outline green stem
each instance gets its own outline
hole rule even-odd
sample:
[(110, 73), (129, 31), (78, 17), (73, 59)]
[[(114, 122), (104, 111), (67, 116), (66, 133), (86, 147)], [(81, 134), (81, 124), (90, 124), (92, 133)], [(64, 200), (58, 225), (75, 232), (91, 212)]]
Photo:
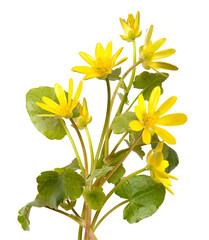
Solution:
[(128, 74), (134, 69), (141, 63), (142, 63), (142, 59), (139, 59), (138, 61), (127, 70), (121, 78), (117, 85), (113, 94), (112, 97), (110, 105), (109, 115), (107, 123), (106, 132), (106, 138), (108, 138), (108, 140), (111, 134), (112, 130), (109, 129), (110, 121), (111, 112), (113, 107), (114, 101), (116, 97), (118, 90), (120, 87), (120, 86)]
[(85, 175), (85, 170), (83, 166), (82, 162), (77, 149), (74, 141), (65, 123), (63, 119), (60, 119), (60, 121), (63, 127), (64, 128), (67, 135), (70, 141), (74, 151), (80, 167), (82, 172), (83, 176)]
[(77, 134), (80, 141), (84, 157), (85, 171), (85, 179), (87, 179), (88, 175), (88, 162), (86, 150), (84, 142), (81, 134), (78, 128), (73, 119), (70, 119), (70, 120), (72, 124), (72, 125), (76, 131)]
[(106, 196), (103, 202), (102, 208), (96, 212), (94, 218), (92, 222), (92, 227), (94, 228), (96, 222), (101, 211), (101, 210), (107, 201), (116, 190), (124, 183), (132, 177), (138, 174), (143, 172), (143, 171), (147, 170), (146, 166), (145, 168), (143, 168), (139, 170), (138, 170), (131, 174), (126, 177), (119, 182)]
[(131, 200), (128, 200), (130, 199), (126, 200), (118, 204), (108, 211), (97, 223), (93, 229), (94, 232), (97, 228), (106, 217), (108, 216), (115, 210), (121, 206), (125, 204)]
[(55, 211), (64, 215), (70, 218), (76, 222), (83, 227), (85, 227), (85, 222), (82, 218), (75, 216), (71, 214), (69, 214), (63, 211), (58, 209), (54, 209), (46, 206), (46, 208), (50, 209), (51, 210)]
[[(78, 240), (82, 240), (83, 227), (80, 225), (79, 224), (78, 236)], [(84, 204), (83, 207), (81, 215), (81, 218), (85, 219), (84, 218)]]
[(85, 129), (87, 137), (89, 144), (90, 153), (91, 159), (91, 169), (90, 173), (92, 173), (92, 170), (94, 162), (94, 155), (93, 146), (90, 134), (88, 129), (86, 125)]
[(99, 186), (102, 187), (104, 184), (112, 175), (118, 168), (126, 159), (133, 149), (134, 149), (142, 135), (143, 130), (142, 130), (131, 147), (129, 149), (122, 159), (116, 164), (112, 170), (111, 170), (100, 184)]
[[(109, 150), (109, 139), (107, 135), (106, 134), (105, 141), (105, 156), (108, 156)], [(109, 97), (108, 102), (110, 106), (111, 94), (110, 83), (108, 78), (106, 79), (107, 83), (108, 93), (108, 99)], [(108, 129), (108, 124), (109, 120), (108, 120), (110, 116), (110, 110), (108, 113), (107, 123), (107, 127)]]
[(115, 146), (110, 154), (110, 155), (114, 153), (115, 153), (115, 152), (121, 143), (129, 132), (127, 131), (121, 138)]
[(100, 140), (97, 151), (95, 157), (93, 166), (92, 171), (93, 172), (96, 168), (100, 153), (102, 148), (103, 142), (105, 135), (108, 122), (110, 110), (110, 97), (111, 99), (110, 86), (109, 81), (110, 80), (106, 79), (107, 89), (107, 105), (106, 116), (103, 129)]
[[(129, 93), (132, 86), (135, 75), (136, 69), (135, 67), (132, 71), (132, 73), (129, 84), (123, 97), (121, 101), (120, 105), (116, 114), (116, 116), (121, 114), (122, 110), (127, 99)], [(133, 45), (133, 66), (136, 62), (136, 44), (135, 39), (132, 41)]]

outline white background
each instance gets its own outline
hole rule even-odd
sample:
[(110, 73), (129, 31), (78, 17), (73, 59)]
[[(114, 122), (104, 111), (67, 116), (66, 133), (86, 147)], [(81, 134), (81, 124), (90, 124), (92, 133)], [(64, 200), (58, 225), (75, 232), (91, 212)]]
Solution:
[[(145, 30), (153, 23), (155, 27), (152, 39), (156, 40), (162, 37), (166, 37), (167, 41), (163, 48), (175, 48), (178, 52), (167, 61), (179, 66), (179, 71), (170, 73), (170, 77), (164, 85), (164, 93), (161, 99), (161, 103), (172, 95), (178, 96), (178, 100), (172, 112), (185, 112), (188, 116), (188, 122), (184, 126), (169, 128), (178, 141), (174, 148), (178, 153), (180, 160), (180, 165), (171, 173), (178, 177), (179, 181), (173, 181), (174, 196), (168, 193), (164, 202), (156, 214), (136, 224), (130, 225), (122, 219), (122, 209), (116, 210), (98, 229), (96, 233), (99, 240), (110, 239), (171, 239), (188, 239), (192, 238), (208, 239), (208, 174), (209, 163), (208, 154), (208, 77), (208, 12), (207, 1), (184, 0), (179, 1), (157, 0), (102, 1), (96, 0), (83, 1), (25, 0), (5, 0), (0, 2), (0, 50), (1, 112), (0, 137), (2, 141), (0, 146), (1, 164), (0, 184), (1, 188), (0, 202), (1, 238), (6, 240), (15, 239), (76, 239), (77, 233), (77, 225), (64, 216), (57, 214), (46, 209), (33, 208), (31, 212), (31, 232), (24, 232), (17, 221), (17, 211), (24, 205), (34, 199), (36, 192), (36, 177), (43, 171), (67, 165), (75, 156), (66, 137), (61, 141), (50, 141), (37, 131), (31, 122), (25, 107), (25, 95), (30, 88), (41, 86), (53, 86), (57, 81), (67, 90), (69, 77), (74, 77), (75, 87), (84, 75), (71, 72), (72, 67), (85, 64), (78, 54), (79, 50), (94, 55), (94, 49), (97, 42), (101, 42), (105, 46), (112, 39), (114, 52), (123, 45), (124, 49), (120, 57), (128, 56), (129, 60), (121, 66), (124, 70), (130, 67), (132, 55), (131, 44), (124, 41), (118, 36), (123, 33), (119, 20), (119, 16), (126, 19), (129, 13), (141, 12), (141, 27), (143, 34), (137, 41), (137, 47), (143, 44)], [(98, 142), (105, 112), (106, 96), (106, 89), (105, 82), (94, 79), (84, 82), (83, 96), (87, 98), (90, 112), (93, 117), (92, 123), (89, 127), (95, 147)], [(146, 163), (138, 159), (134, 153), (125, 165), (129, 171), (133, 165), (138, 168), (143, 167)], [(107, 206), (106, 211), (121, 199), (115, 198)], [(135, 90), (130, 98), (134, 98), (137, 91)], [(136, 73), (144, 70), (139, 66)]]

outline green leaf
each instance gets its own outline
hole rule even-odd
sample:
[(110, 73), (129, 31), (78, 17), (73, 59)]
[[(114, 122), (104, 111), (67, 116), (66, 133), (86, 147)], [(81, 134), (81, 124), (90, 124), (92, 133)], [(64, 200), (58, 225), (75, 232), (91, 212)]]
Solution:
[[(142, 145), (144, 145), (143, 140), (142, 142), (142, 138), (141, 138), (136, 145), (133, 150), (142, 160), (145, 155), (145, 153), (142, 149)], [(137, 137), (139, 136), (140, 132), (132, 131), (130, 131), (129, 136), (129, 141), (127, 140), (125, 140), (129, 147), (131, 147), (134, 143)]]
[[(125, 94), (119, 93), (118, 94), (118, 95), (121, 101), (123, 99), (124, 95)], [(126, 104), (128, 105), (129, 103), (129, 101), (127, 97), (125, 103)]]
[(113, 167), (111, 166), (103, 166), (103, 167), (99, 169), (95, 169), (93, 173), (88, 177), (86, 181), (87, 183), (94, 179), (95, 178), (99, 178), (106, 175), (107, 173), (113, 169)]
[(143, 90), (143, 95), (145, 100), (149, 100), (150, 95), (152, 91), (156, 86), (160, 86), (161, 88), (161, 90), (163, 93), (162, 84), (168, 77), (169, 76), (168, 73), (150, 73), (146, 71), (145, 71), (138, 75), (136, 76), (134, 81), (133, 84), (134, 88), (141, 89)]
[(118, 181), (123, 177), (126, 172), (126, 171), (122, 164), (117, 168), (117, 169), (111, 176), (108, 180), (108, 183), (117, 184)]
[(120, 134), (130, 130), (129, 123), (134, 120), (137, 120), (137, 118), (134, 112), (126, 112), (120, 115), (115, 117), (111, 125), (111, 128), (115, 134)]
[(103, 203), (105, 196), (105, 195), (102, 188), (94, 186), (91, 190), (90, 192), (89, 188), (85, 188), (84, 193), (85, 198), (87, 202), (91, 209), (98, 210), (100, 210), (103, 204)]
[(64, 169), (73, 169), (75, 171), (79, 169), (80, 169), (80, 168), (77, 158), (75, 158), (70, 164), (64, 167)]
[(73, 209), (76, 204), (76, 201), (72, 201), (71, 200), (70, 205), (68, 203), (64, 202), (60, 204), (60, 208), (61, 206), (64, 210), (68, 211), (72, 209), (72, 207)]
[[(165, 171), (168, 173), (169, 173), (178, 166), (179, 162), (179, 159), (177, 153), (169, 146), (165, 143), (164, 142), (162, 152), (165, 160), (166, 160), (169, 162), (169, 166), (167, 167)], [(156, 148), (158, 142), (160, 141), (157, 135), (155, 133), (152, 138), (152, 143), (151, 141), (152, 149)]]
[(121, 68), (116, 68), (116, 69), (112, 71), (112, 73), (108, 75), (108, 79), (112, 81), (119, 80), (120, 80)]
[[(54, 90), (54, 88), (42, 86), (38, 88), (34, 88), (28, 91), (26, 95), (26, 107), (31, 120), (35, 127), (45, 136), (49, 139), (55, 139), (59, 140), (63, 138), (66, 134), (66, 133), (61, 123), (59, 118), (47, 117), (40, 117), (36, 115), (41, 114), (48, 114), (48, 112), (44, 110), (37, 105), (36, 106), (36, 102), (42, 102), (42, 97), (45, 96), (49, 98), (58, 103)], [(73, 117), (78, 117), (79, 115), (79, 111), (76, 107), (73, 111)], [(67, 97), (67, 91), (66, 93), (65, 91), (66, 95)]]
[(39, 194), (38, 194), (35, 200), (27, 204), (22, 208), (19, 210), (18, 214), (18, 218), (17, 218), (23, 229), (23, 230), (28, 231), (31, 229), (29, 227), (30, 223), (29, 218), (30, 212), (32, 207), (43, 207), (47, 206), (47, 205), (43, 199), (43, 197)]
[[(113, 154), (108, 156), (108, 157), (104, 159), (104, 162), (105, 164), (114, 166), (123, 158), (126, 153), (127, 153), (128, 149), (123, 149)], [(109, 177), (108, 182), (111, 183), (115, 184), (122, 178), (126, 171), (122, 164), (121, 164), (113, 174)]]
[(165, 193), (165, 189), (163, 185), (159, 183), (154, 182), (149, 176), (143, 175), (138, 175), (140, 176), (135, 176), (126, 181), (121, 187), (120, 186), (116, 192), (116, 193), (119, 197), (124, 198), (130, 200), (129, 204), (124, 208), (123, 214), (123, 218), (127, 220), (130, 223), (136, 223), (143, 219), (148, 217), (155, 213), (163, 202), (164, 201)]
[(83, 188), (85, 183), (84, 178), (72, 169), (58, 168), (54, 170), (56, 171), (48, 171), (42, 172), (40, 176), (37, 177), (38, 188), (38, 192), (43, 196), (43, 198), (48, 205), (49, 207), (54, 208), (56, 209), (59, 205), (59, 204), (63, 203), (65, 199), (69, 198), (73, 201), (80, 197), (83, 191)]

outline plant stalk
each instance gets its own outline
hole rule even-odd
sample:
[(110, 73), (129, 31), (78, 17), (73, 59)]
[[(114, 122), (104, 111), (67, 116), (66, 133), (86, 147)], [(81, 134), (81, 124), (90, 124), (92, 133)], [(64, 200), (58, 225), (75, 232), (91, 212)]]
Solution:
[(60, 119), (60, 121), (63, 127), (64, 128), (67, 135), (70, 141), (72, 146), (77, 159), (82, 172), (83, 176), (85, 175), (85, 170), (83, 166), (82, 162), (77, 149), (74, 141), (65, 123), (63, 119)]

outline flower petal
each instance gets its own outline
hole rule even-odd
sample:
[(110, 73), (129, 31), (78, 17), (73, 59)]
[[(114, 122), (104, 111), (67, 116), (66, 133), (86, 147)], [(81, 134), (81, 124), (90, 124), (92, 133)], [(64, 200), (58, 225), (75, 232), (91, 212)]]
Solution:
[(57, 114), (58, 112), (52, 107), (43, 103), (36, 102), (36, 106), (37, 105), (41, 108), (49, 112), (51, 112)]
[(104, 54), (105, 52), (103, 47), (101, 43), (97, 43), (95, 50), (95, 57), (96, 59), (100, 58), (104, 58)]
[(58, 115), (52, 114), (39, 114), (36, 116), (41, 117), (56, 117)]
[(126, 20), (119, 18), (121, 19), (119, 19), (125, 34), (126, 35), (128, 35), (128, 32), (132, 30), (129, 25), (124, 21)]
[(134, 32), (137, 33), (138, 33), (140, 26), (140, 14), (138, 10), (136, 16), (134, 23)]
[(75, 72), (83, 73), (84, 74), (88, 74), (92, 72), (92, 68), (88, 66), (75, 66), (77, 67), (73, 67), (71, 70)]
[(159, 178), (160, 181), (169, 192), (174, 195), (173, 191), (171, 189), (169, 186), (171, 186), (171, 183), (169, 179), (163, 178)]
[(71, 78), (70, 77), (69, 82), (68, 97), (68, 104), (70, 107), (71, 103), (73, 94), (73, 79)]
[(80, 97), (83, 86), (83, 82), (81, 80), (80, 82), (77, 89), (72, 102), (71, 106), (71, 110), (73, 110), (76, 106), (78, 102), (79, 97)]
[(138, 100), (138, 106), (135, 106), (134, 110), (135, 110), (136, 115), (140, 121), (143, 121), (143, 119), (146, 114), (146, 106), (145, 101), (143, 95), (139, 95)]
[(150, 62), (149, 65), (151, 68), (155, 69), (159, 69), (174, 70), (178, 70), (178, 67), (174, 65), (168, 63), (162, 62)]
[(176, 144), (176, 141), (172, 134), (171, 134), (167, 131), (166, 130), (159, 127), (154, 126), (156, 127), (153, 129), (156, 134), (166, 142), (169, 144)]
[(177, 99), (177, 97), (173, 96), (171, 97), (164, 102), (157, 110), (158, 115), (160, 116), (166, 113), (175, 103)]
[(152, 114), (154, 113), (156, 109), (160, 98), (161, 92), (161, 90), (159, 86), (158, 86), (153, 89), (149, 99), (148, 108), (148, 114)]
[(82, 52), (79, 53), (79, 54), (90, 66), (94, 66), (95, 64), (95, 59), (86, 53)]
[(162, 38), (153, 43), (151, 47), (150, 46), (150, 51), (155, 52), (165, 43), (166, 39), (167, 38)]
[(54, 85), (54, 87), (55, 93), (58, 100), (60, 104), (67, 104), (67, 101), (65, 93), (61, 85), (57, 83)]
[(59, 112), (59, 105), (55, 102), (54, 101), (47, 97), (44, 97), (43, 95), (42, 100), (46, 105), (47, 105), (54, 109), (55, 111), (58, 110)]
[(105, 50), (105, 52), (104, 57), (106, 62), (110, 62), (112, 57), (112, 41), (110, 41), (107, 46)]
[(131, 121), (129, 124), (129, 126), (132, 130), (136, 131), (139, 131), (143, 129), (144, 127), (143, 123), (142, 123), (137, 120), (133, 120), (135, 121)]
[(161, 152), (163, 148), (164, 142), (162, 141), (160, 141), (157, 146), (154, 150), (154, 152)]
[(148, 127), (145, 127), (142, 133), (142, 139), (145, 144), (150, 144), (151, 140), (151, 133)]
[(155, 152), (153, 155), (153, 156), (150, 161), (149, 164), (153, 166), (155, 168), (159, 167), (161, 164), (163, 160), (163, 156), (162, 152)]
[(123, 47), (121, 47), (121, 48), (117, 50), (117, 52), (113, 55), (112, 60), (112, 66), (114, 66), (116, 61), (120, 54), (123, 49)]
[(187, 120), (187, 116), (185, 114), (181, 113), (176, 113), (172, 114), (169, 114), (158, 119), (157, 123), (156, 124), (164, 126), (174, 126), (183, 125)]
[(152, 24), (147, 32), (145, 39), (144, 45), (144, 49), (146, 49), (150, 41), (154, 27)]
[(117, 66), (128, 59), (128, 57), (125, 57), (120, 60), (115, 64), (114, 63), (114, 67)]
[(171, 178), (175, 180), (177, 180), (179, 179), (175, 177), (169, 174), (168, 173), (169, 178)]
[(164, 50), (157, 52), (153, 54), (152, 60), (157, 60), (169, 57), (169, 56), (173, 55), (176, 51), (175, 49), (167, 49), (165, 50)]

